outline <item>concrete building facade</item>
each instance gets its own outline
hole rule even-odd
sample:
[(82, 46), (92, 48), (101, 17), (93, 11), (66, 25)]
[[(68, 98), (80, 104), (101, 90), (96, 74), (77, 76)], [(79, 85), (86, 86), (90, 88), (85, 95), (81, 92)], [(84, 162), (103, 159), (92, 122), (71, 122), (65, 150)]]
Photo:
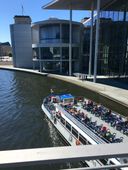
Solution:
[(14, 19), (14, 24), (10, 25), (11, 39), (12, 46), (13, 58), (13, 63), (14, 67), (25, 68), (32, 68), (32, 47), (31, 30), (31, 18), (28, 16), (15, 16)]

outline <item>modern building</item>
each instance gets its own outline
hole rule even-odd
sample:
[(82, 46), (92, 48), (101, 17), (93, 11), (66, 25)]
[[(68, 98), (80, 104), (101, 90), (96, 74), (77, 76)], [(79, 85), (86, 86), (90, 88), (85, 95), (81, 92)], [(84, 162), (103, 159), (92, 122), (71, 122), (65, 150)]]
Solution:
[[(68, 20), (62, 20), (55, 18), (49, 18), (48, 20), (37, 22), (32, 24), (32, 45), (34, 60), (33, 58), (34, 66), (34, 67), (38, 67), (39, 64), (40, 66), (41, 71), (52, 72), (58, 73), (69, 74), (69, 65), (70, 59), (69, 54), (70, 42), (70, 24)], [(82, 23), (72, 21), (72, 47), (71, 51), (72, 53), (71, 62), (72, 72), (78, 72), (80, 69), (80, 63), (83, 52), (82, 51), (82, 42), (83, 35), (82, 37), (84, 27)]]
[[(128, 32), (127, 27), (128, 29), (128, 17), (126, 21), (126, 19), (123, 13), (121, 12), (115, 14), (114, 12), (108, 11), (103, 13), (101, 13), (100, 16), (100, 20), (99, 39), (99, 49), (97, 61), (97, 74), (100, 75), (127, 75), (128, 73), (128, 60), (127, 56), (128, 56), (127, 46)], [(87, 22), (85, 22), (84, 41), (84, 46), (83, 44), (84, 50), (84, 56), (83, 60), (89, 61), (89, 52), (90, 32), (91, 27), (89, 23), (91, 21), (90, 20)], [(95, 48), (95, 39), (96, 23), (94, 19), (93, 30), (93, 48), (94, 50)], [(93, 74), (94, 62), (94, 57), (95, 51), (93, 50), (92, 55), (91, 71)], [(88, 72), (88, 62), (84, 62), (84, 69), (83, 69), (87, 74)]]
[[(94, 82), (96, 82), (96, 74), (105, 75), (128, 75), (128, 9), (128, 5), (127, 0), (83, 0), (59, 0), (57, 1), (53, 1), (49, 3), (42, 8), (47, 9), (65, 9), (70, 10), (70, 20), (68, 21), (55, 18), (51, 18), (47, 20), (34, 23), (31, 26), (31, 19), (27, 16), (18, 16), (14, 17), (15, 23), (11, 25), (11, 32), (12, 42), (14, 61), (14, 66), (19, 67), (23, 67), (27, 68), (33, 66), (41, 71), (61, 73), (72, 75), (73, 72), (83, 72), (90, 75), (88, 76), (94, 75)], [(72, 21), (72, 10), (91, 10), (91, 18), (84, 18), (81, 23)], [(85, 27), (82, 26), (84, 22)]]
[(31, 30), (31, 18), (28, 16), (15, 16), (14, 19), (15, 24), (10, 25), (11, 39), (12, 45), (13, 59), (13, 63), (14, 67), (27, 68), (32, 68), (32, 47)]
[[(31, 24), (31, 20), (29, 16), (16, 16), (14, 17), (15, 23), (10, 26), (11, 30), (11, 36), (13, 51), (13, 63), (15, 67), (30, 68), (35, 67), (33, 68), (38, 69), (41, 71), (63, 74), (69, 74), (69, 68), (71, 68), (70, 72), (79, 72), (81, 67), (80, 68), (80, 64), (83, 52), (82, 50), (83, 36), (82, 37), (84, 27), (82, 23), (72, 21), (71, 23), (67, 20), (62, 20), (55, 18), (51, 18), (47, 20), (38, 22)], [(72, 28), (72, 33), (70, 30), (70, 24)]]
[[(70, 10), (70, 12), (73, 10), (87, 10), (91, 11), (90, 30), (88, 28), (86, 29), (88, 30), (84, 32), (89, 36), (89, 47), (88, 51), (84, 51), (84, 56), (89, 58), (84, 58), (83, 61), (88, 63), (89, 64), (85, 63), (84, 69), (88, 70), (89, 76), (94, 75), (94, 82), (96, 82), (96, 78), (97, 74), (116, 74), (120, 75), (123, 74), (127, 75), (128, 73), (128, 31), (127, 27), (128, 17), (128, 1), (126, 0), (68, 0), (70, 1), (64, 0), (56, 0), (49, 3), (42, 7), (45, 9), (49, 9)], [(85, 44), (88, 48), (88, 37), (85, 37)], [(87, 64), (88, 68), (86, 66)]]

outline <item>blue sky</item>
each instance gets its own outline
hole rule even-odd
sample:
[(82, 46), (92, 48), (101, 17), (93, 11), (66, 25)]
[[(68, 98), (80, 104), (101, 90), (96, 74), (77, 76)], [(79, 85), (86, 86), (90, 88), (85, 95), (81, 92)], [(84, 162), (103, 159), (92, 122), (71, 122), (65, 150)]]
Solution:
[[(51, 1), (52, 0), (0, 0), (0, 42), (5, 42), (7, 41), (11, 42), (10, 37), (10, 29), (9, 25), (14, 23), (13, 17), (16, 15), (22, 15), (22, 4), (24, 8), (24, 15), (29, 15), (31, 18), (33, 23), (34, 22), (35, 22), (47, 19), (50, 17), (56, 17), (62, 19), (69, 19), (69, 11), (67, 10), (42, 10), (42, 8), (41, 7)], [(84, 17), (86, 17), (90, 15), (90, 13), (86, 11), (73, 11), (73, 20), (78, 21), (79, 21)]]

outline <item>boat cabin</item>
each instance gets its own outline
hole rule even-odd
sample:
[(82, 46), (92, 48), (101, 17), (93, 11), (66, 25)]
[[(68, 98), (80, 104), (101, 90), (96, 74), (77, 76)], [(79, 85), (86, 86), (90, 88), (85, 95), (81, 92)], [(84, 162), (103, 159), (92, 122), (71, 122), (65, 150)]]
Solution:
[(74, 96), (73, 96), (70, 94), (64, 94), (59, 96), (60, 100), (63, 105), (73, 105), (74, 103)]

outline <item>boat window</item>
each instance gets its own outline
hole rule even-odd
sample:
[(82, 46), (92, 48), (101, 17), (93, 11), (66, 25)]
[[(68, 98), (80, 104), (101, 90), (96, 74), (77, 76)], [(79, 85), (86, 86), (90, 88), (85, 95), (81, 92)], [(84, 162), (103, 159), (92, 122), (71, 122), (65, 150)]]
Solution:
[(70, 103), (74, 101), (74, 99), (72, 98), (68, 99), (64, 99), (64, 103)]
[(67, 121), (66, 123), (66, 127), (70, 132), (71, 130), (71, 126)]
[(72, 127), (72, 133), (77, 139), (78, 137), (78, 131)]
[(89, 146), (91, 144), (88, 140), (87, 143)]
[(80, 134), (79, 135), (79, 139), (82, 144), (86, 145), (87, 144), (87, 140)]
[(61, 117), (61, 119), (60, 119), (62, 124), (66, 125), (65, 124), (65, 119)]

